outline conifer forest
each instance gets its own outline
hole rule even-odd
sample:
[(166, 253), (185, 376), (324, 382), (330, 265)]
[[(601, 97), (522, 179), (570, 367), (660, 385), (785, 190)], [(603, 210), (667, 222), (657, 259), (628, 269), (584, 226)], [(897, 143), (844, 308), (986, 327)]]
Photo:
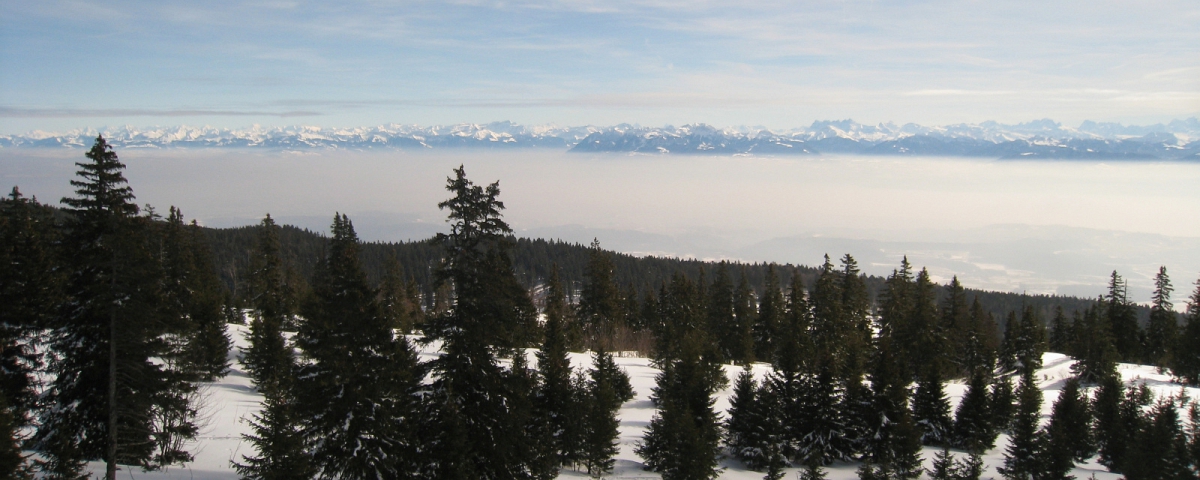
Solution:
[[(113, 480), (141, 472), (169, 471), (193, 461), (206, 407), (206, 386), (229, 375), (246, 375), (261, 402), (239, 420), (249, 427), (227, 469), (244, 479), (551, 479), (570, 476), (606, 477), (621, 467), (622, 408), (645, 397), (654, 415), (640, 425), (633, 449), (643, 473), (669, 480), (715, 480), (736, 466), (758, 478), (828, 479), (832, 471), (851, 471), (861, 479), (980, 479), (993, 472), (1007, 479), (1069, 479), (1085, 464), (1132, 479), (1200, 479), (1200, 405), (1184, 386), (1200, 386), (1200, 281), (1174, 279), (1160, 267), (1151, 299), (1129, 298), (1122, 274), (1112, 271), (1106, 294), (1095, 299), (969, 290), (956, 277), (943, 285), (905, 258), (886, 278), (864, 275), (852, 254), (826, 255), (816, 267), (633, 256), (604, 250), (599, 240), (586, 245), (517, 237), (506, 221), (499, 183), (475, 183), (462, 166), (448, 173), (441, 204), (449, 230), (423, 242), (360, 242), (351, 217), (334, 211), (328, 233), (277, 224), (268, 213), (257, 225), (223, 229), (205, 228), (174, 207), (139, 206), (114, 148), (99, 136), (68, 181), (76, 193), (59, 201), (26, 197), (14, 186), (0, 208), (0, 478), (80, 479), (91, 473)], [(1175, 395), (1155, 394), (1145, 381), (1131, 381), (1121, 373), (1140, 364), (1169, 376)], [(1055, 358), (1070, 363), (1070, 376), (1054, 386), (1058, 396), (1047, 403), (1040, 373)], [(653, 379), (643, 388), (622, 361), (642, 358)], [(966, 389), (955, 405), (946, 390), (950, 387)]]

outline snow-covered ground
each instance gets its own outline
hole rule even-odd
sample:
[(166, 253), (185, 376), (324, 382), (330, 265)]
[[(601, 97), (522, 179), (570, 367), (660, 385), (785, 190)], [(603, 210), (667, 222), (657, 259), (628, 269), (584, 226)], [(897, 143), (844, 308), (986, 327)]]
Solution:
[[(142, 472), (138, 469), (122, 470), (118, 477), (137, 479), (192, 479), (196, 480), (237, 479), (229, 461), (254, 453), (251, 445), (242, 440), (241, 435), (248, 432), (247, 417), (258, 411), (260, 398), (237, 359), (237, 349), (230, 353), (234, 361), (232, 372), (224, 378), (206, 386), (207, 402), (201, 434), (191, 449), (196, 461), (160, 472)], [(658, 372), (645, 357), (618, 357), (616, 361), (630, 376), (637, 397), (624, 405), (620, 412), (620, 449), (614, 471), (605, 478), (620, 479), (658, 479), (657, 474), (643, 470), (640, 459), (634, 452), (655, 411), (649, 398)], [(1071, 359), (1061, 354), (1047, 353), (1044, 357), (1044, 366), (1036, 375), (1044, 394), (1043, 421), (1048, 419), (1052, 406), (1070, 373)], [(1178, 394), (1182, 386), (1171, 382), (1168, 375), (1158, 373), (1154, 367), (1120, 363), (1119, 371), (1126, 382), (1143, 382), (1158, 396)], [(736, 479), (760, 479), (764, 474), (748, 470), (736, 460), (724, 459), (721, 464), (725, 469), (721, 478)], [(985, 456), (986, 471), (983, 478), (1001, 478), (994, 469), (1001, 464), (1007, 438), (1001, 435), (996, 447)], [(730, 386), (717, 394), (716, 408), (723, 413), (728, 409), (733, 384), (742, 367), (728, 365), (724, 367)], [(1109, 473), (1093, 460), (1077, 467), (1074, 474), (1078, 478), (1116, 479), (1121, 476)], [(856, 478), (857, 464), (834, 464), (827, 469), (830, 480)], [(962, 382), (951, 382), (945, 389), (955, 408), (967, 388)], [(572, 365), (577, 369), (591, 368), (591, 354), (571, 354)], [(229, 325), (236, 346), (245, 347), (246, 326)], [(559, 478), (587, 478), (586, 472), (564, 470)], [(428, 361), (437, 354), (435, 344), (421, 351), (422, 361)], [(755, 364), (755, 376), (762, 379), (769, 371), (769, 364)], [(92, 473), (103, 476), (103, 464), (94, 461), (90, 466)], [(926, 448), (924, 455), (927, 467), (938, 449)], [(1200, 399), (1200, 388), (1185, 388), (1186, 393), (1194, 399)], [(789, 469), (786, 478), (797, 478), (798, 469)], [(537, 364), (532, 349), (528, 353), (531, 366)]]

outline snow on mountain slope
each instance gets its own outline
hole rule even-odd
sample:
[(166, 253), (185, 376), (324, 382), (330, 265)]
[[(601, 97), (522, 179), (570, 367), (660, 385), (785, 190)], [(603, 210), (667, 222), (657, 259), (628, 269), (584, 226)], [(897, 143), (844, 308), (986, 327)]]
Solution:
[(0, 135), (0, 148), (85, 148), (101, 133), (117, 148), (207, 148), (350, 149), (527, 148), (569, 149), (576, 152), (679, 153), (714, 155), (799, 155), (825, 153), (904, 155), (955, 155), (1000, 157), (1200, 159), (1200, 120), (1191, 118), (1149, 126), (1126, 126), (1108, 123), (1085, 122), (1078, 128), (1065, 127), (1047, 118), (1009, 126), (995, 122), (938, 126), (885, 123), (867, 125), (848, 120), (816, 121), (806, 128), (774, 130), (763, 127), (718, 128), (704, 124), (652, 127), (623, 124), (607, 127), (526, 126), (508, 122), (430, 126), (391, 124), (368, 127), (330, 128), (311, 126), (267, 127), (255, 126), (239, 129), (185, 126), (137, 128), (133, 126), (53, 132), (36, 131), (19, 135)]
[[(254, 453), (250, 444), (242, 441), (241, 435), (249, 431), (245, 420), (258, 411), (260, 398), (237, 360), (237, 349), (230, 353), (235, 362), (232, 372), (224, 378), (206, 386), (208, 403), (204, 409), (205, 419), (199, 438), (191, 447), (196, 460), (185, 466), (175, 466), (160, 472), (143, 472), (135, 469), (119, 472), (120, 478), (217, 480), (237, 479), (229, 461)], [(614, 471), (604, 478), (621, 479), (657, 479), (658, 475), (644, 470), (634, 450), (655, 412), (650, 397), (658, 370), (652, 367), (647, 357), (617, 357), (615, 362), (629, 374), (636, 396), (620, 410), (620, 449)], [(1043, 422), (1047, 421), (1053, 404), (1070, 373), (1071, 359), (1061, 354), (1048, 353), (1043, 356), (1044, 367), (1035, 375), (1045, 396), (1042, 411)], [(1178, 394), (1182, 387), (1170, 381), (1169, 375), (1158, 373), (1154, 367), (1120, 363), (1119, 370), (1125, 382), (1143, 382), (1158, 396)], [(750, 471), (734, 459), (724, 459), (721, 464), (725, 469), (720, 478), (741, 480), (762, 479), (763, 473)], [(1000, 477), (994, 469), (1001, 464), (1008, 438), (1002, 435), (994, 448), (984, 457), (987, 468), (983, 478)], [(728, 410), (733, 384), (742, 367), (726, 365), (724, 369), (730, 385), (717, 394), (716, 409), (721, 412)], [(1117, 479), (1119, 475), (1109, 473), (1094, 460), (1076, 467), (1074, 474), (1078, 478)], [(855, 479), (857, 464), (840, 462), (827, 469), (830, 480)], [(962, 382), (950, 382), (946, 389), (953, 409), (967, 389)], [(229, 325), (229, 331), (238, 347), (246, 347), (247, 326)], [(591, 354), (573, 352), (570, 356), (574, 369), (590, 369)], [(437, 355), (438, 344), (423, 347), (420, 356), (422, 361), (428, 361)], [(760, 381), (771, 371), (768, 364), (754, 364), (753, 371)], [(559, 478), (587, 478), (586, 472), (567, 470), (562, 471)], [(1184, 393), (1200, 401), (1200, 388), (1184, 388)], [(928, 467), (937, 449), (927, 447), (923, 455)], [(88, 469), (102, 476), (104, 465), (93, 461)], [(537, 366), (533, 349), (526, 351), (531, 366)], [(795, 478), (799, 469), (790, 468), (785, 478)]]

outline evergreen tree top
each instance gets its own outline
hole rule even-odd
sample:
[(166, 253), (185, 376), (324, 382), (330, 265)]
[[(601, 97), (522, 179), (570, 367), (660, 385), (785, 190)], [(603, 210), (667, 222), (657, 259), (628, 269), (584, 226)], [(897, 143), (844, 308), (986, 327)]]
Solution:
[(111, 147), (102, 136), (98, 136), (93, 146), (85, 155), (92, 162), (75, 164), (80, 168), (75, 174), (83, 180), (71, 180), (70, 184), (76, 188), (76, 198), (65, 197), (60, 201), (68, 206), (70, 211), (90, 215), (131, 217), (138, 213), (138, 208), (134, 201), (134, 196), (122, 172), (125, 167)]
[(1171, 294), (1174, 290), (1172, 286), (1165, 266), (1160, 266), (1159, 272), (1155, 277), (1155, 289), (1152, 296), (1152, 309), (1162, 311), (1173, 312), (1173, 305), (1170, 299)]
[(471, 255), (477, 248), (486, 247), (487, 243), (501, 240), (511, 235), (513, 231), (502, 218), (501, 211), (506, 207), (498, 198), (500, 191), (498, 181), (484, 187), (476, 185), (466, 177), (464, 168), (461, 164), (454, 172), (455, 178), (447, 178), (446, 189), (453, 193), (453, 197), (438, 204), (439, 209), (449, 209), (447, 221), (452, 226), (450, 235), (438, 233), (437, 239), (461, 255)]

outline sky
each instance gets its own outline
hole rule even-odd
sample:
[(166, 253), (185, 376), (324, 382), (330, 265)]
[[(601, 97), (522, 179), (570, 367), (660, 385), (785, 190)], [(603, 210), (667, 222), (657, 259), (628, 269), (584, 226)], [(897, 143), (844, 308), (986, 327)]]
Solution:
[(222, 1), (197, 2), (42, 0), (34, 2), (5, 1), (0, 9), (0, 135), (122, 125), (206, 125), (225, 127), (300, 125), (353, 126), (402, 123), (426, 125), (509, 120), (524, 124), (609, 125), (623, 122), (653, 125), (697, 123), (793, 128), (819, 120), (849, 118), (866, 123), (893, 121), (932, 125), (991, 120), (1013, 123), (1048, 117), (1072, 126), (1084, 120), (1147, 124), (1200, 115), (1200, 3), (1190, 0), (1144, 1), (957, 1), (935, 2), (831, 1), (814, 2), (600, 1)]

